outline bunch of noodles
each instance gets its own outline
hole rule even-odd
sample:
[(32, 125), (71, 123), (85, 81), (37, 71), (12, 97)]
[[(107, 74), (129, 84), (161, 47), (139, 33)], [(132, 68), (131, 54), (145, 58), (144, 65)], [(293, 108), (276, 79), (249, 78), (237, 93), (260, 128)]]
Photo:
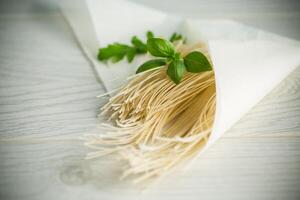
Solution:
[[(119, 92), (109, 99), (109, 101), (102, 109), (101, 115), (106, 116), (111, 123), (104, 125), (107, 130), (107, 134), (91, 135), (87, 137), (86, 145), (96, 150), (88, 154), (87, 158), (93, 158), (115, 152), (119, 153), (124, 159), (128, 161), (129, 165), (124, 172), (123, 177), (131, 175), (138, 175), (136, 182), (138, 182), (164, 173), (195, 156), (204, 146), (211, 132), (214, 118), (215, 108), (215, 85), (214, 72), (210, 71), (199, 73), (190, 73), (186, 72), (182, 81), (177, 85), (172, 82), (168, 77), (166, 73), (166, 66), (138, 74), (131, 78), (127, 84)], [(209, 58), (206, 46), (200, 43), (191, 47), (180, 43), (175, 48), (183, 55), (195, 50), (200, 51)]]

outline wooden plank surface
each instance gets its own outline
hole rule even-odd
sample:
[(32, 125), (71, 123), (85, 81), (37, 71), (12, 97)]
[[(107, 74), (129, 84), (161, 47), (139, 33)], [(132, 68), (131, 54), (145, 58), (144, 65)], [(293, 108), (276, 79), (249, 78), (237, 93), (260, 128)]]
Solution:
[[(20, 199), (24, 200), (57, 199), (87, 200), (94, 199), (227, 199), (300, 199), (300, 67), (235, 125), (229, 132), (204, 154), (185, 172), (178, 172), (149, 187), (147, 191), (141, 192), (141, 187), (118, 181), (122, 164), (106, 159), (88, 161), (82, 160), (87, 150), (80, 142), (52, 141), (36, 143), (0, 144), (0, 199), (11, 200)], [(97, 110), (105, 102), (94, 97), (104, 91), (100, 83), (96, 81), (92, 68), (81, 53), (68, 26), (56, 10), (55, 2), (30, 0), (25, 3), (14, 1), (1, 1), (0, 32), (0, 137), (23, 136), (33, 135), (41, 138), (76, 137), (83, 133), (97, 133), (99, 122), (96, 118)], [(186, 4), (175, 2), (172, 8), (170, 1), (143, 1), (144, 4), (172, 12), (176, 11), (183, 15), (195, 17), (220, 18), (225, 17), (235, 19), (300, 40), (299, 16), (299, 4), (295, 1), (255, 1), (247, 4), (246, 1), (213, 1), (209, 2), (189, 0)], [(193, 5), (197, 5), (202, 12), (199, 14)]]

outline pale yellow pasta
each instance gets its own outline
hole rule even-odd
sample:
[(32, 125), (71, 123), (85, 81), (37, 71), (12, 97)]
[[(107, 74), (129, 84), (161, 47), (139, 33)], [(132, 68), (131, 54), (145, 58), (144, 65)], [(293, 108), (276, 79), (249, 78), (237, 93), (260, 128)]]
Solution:
[[(88, 154), (87, 158), (93, 158), (112, 153), (119, 153), (129, 164), (128, 168), (124, 171), (123, 178), (133, 174), (138, 182), (153, 177), (161, 175), (193, 158), (204, 146), (211, 132), (214, 119), (215, 109), (215, 83), (214, 72), (210, 71), (201, 73), (190, 73), (186, 72), (182, 81), (177, 85), (172, 82), (168, 77), (166, 73), (166, 67), (162, 67), (135, 75), (117, 94), (110, 98), (108, 103), (101, 110), (101, 115), (106, 116), (111, 123), (105, 125), (107, 132), (106, 134), (96, 135), (87, 137), (86, 145), (96, 150)], [(180, 43), (176, 48), (183, 55), (191, 51), (200, 51), (209, 57), (206, 46), (200, 43), (194, 46), (189, 47)]]

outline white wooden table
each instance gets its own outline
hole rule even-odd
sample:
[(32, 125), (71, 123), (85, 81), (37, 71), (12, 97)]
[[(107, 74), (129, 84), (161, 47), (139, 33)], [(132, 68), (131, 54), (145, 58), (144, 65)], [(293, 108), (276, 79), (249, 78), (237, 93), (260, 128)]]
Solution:
[[(84, 161), (83, 157), (88, 150), (78, 142), (56, 141), (33, 143), (0, 143), (0, 200), (46, 200), (139, 199), (284, 199), (300, 199), (300, 67), (270, 94), (244, 117), (219, 141), (194, 163), (190, 170), (184, 173), (179, 172), (162, 180), (142, 193), (139, 188), (125, 182), (119, 182), (120, 165), (105, 159)], [(8, 0), (0, 2), (0, 137), (25, 136), (46, 137), (55, 138), (59, 136), (72, 137), (85, 133), (96, 132), (98, 127), (97, 110), (104, 102), (96, 99), (96, 95), (103, 92), (102, 86), (95, 78), (92, 68), (80, 51), (69, 28), (57, 10), (55, 1), (44, 1), (31, 0), (27, 1)], [(149, 1), (141, 0), (144, 4), (167, 11), (190, 17), (215, 18), (230, 18), (289, 37), (300, 40), (300, 1), (257, 0), (253, 1), (204, 1), (188, 0), (184, 1), (158, 0)]]

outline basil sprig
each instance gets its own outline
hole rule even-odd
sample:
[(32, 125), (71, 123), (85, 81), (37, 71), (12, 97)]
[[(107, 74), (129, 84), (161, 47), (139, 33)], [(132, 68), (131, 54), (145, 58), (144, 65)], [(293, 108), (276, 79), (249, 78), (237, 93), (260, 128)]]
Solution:
[(194, 51), (190, 53), (183, 57), (181, 56), (179, 52), (176, 52), (174, 45), (170, 42), (166, 40), (159, 38), (149, 38), (147, 41), (147, 48), (150, 54), (156, 57), (163, 57), (160, 59), (155, 59), (148, 61), (143, 64), (138, 68), (137, 73), (139, 73), (151, 69), (167, 65), (167, 74), (172, 81), (176, 84), (179, 84), (182, 79), (185, 72), (186, 71), (193, 73), (198, 73), (212, 70), (212, 66), (204, 54), (198, 51)]
[[(133, 36), (131, 40), (131, 45), (118, 43), (109, 44), (107, 47), (100, 48), (98, 54), (98, 59), (101, 61), (105, 61), (110, 60), (113, 62), (118, 62), (124, 58), (126, 57), (128, 62), (132, 62), (136, 55), (140, 54), (144, 54), (148, 52), (147, 46), (148, 45), (136, 36)], [(183, 39), (181, 35), (176, 33), (175, 33), (174, 32), (170, 38), (170, 41), (172, 42)], [(147, 39), (150, 39), (155, 37), (153, 33), (154, 32), (148, 31), (146, 34)]]
[(106, 47), (99, 49), (98, 58), (101, 61), (105, 61), (110, 60), (113, 62), (117, 62), (121, 60), (125, 57), (127, 58), (128, 62), (132, 62), (136, 55), (140, 54), (144, 54), (148, 52), (152, 55), (159, 58), (150, 60), (144, 63), (137, 69), (136, 73), (139, 73), (164, 66), (167, 66), (167, 74), (174, 83), (179, 84), (183, 77), (185, 72), (198, 73), (212, 70), (212, 67), (209, 61), (204, 54), (198, 51), (194, 51), (190, 53), (183, 57), (176, 50), (173, 43), (179, 40), (185, 41), (181, 34), (173, 33), (169, 40), (164, 39), (155, 37), (151, 31), (148, 31), (146, 35), (147, 37), (147, 42), (145, 43), (136, 36), (132, 37), (131, 41), (131, 45), (116, 43), (111, 44)]
[[(145, 43), (140, 39), (136, 36), (133, 36), (131, 40), (131, 45), (124, 44), (118, 43), (109, 44), (107, 47), (101, 48), (99, 49), (98, 58), (101, 61), (105, 61), (110, 60), (113, 62), (117, 62), (121, 60), (126, 56), (128, 62), (132, 62), (132, 61), (137, 54), (143, 54), (147, 53), (147, 44)], [(153, 38), (154, 34), (150, 31), (148, 31), (146, 35), (148, 39)]]

